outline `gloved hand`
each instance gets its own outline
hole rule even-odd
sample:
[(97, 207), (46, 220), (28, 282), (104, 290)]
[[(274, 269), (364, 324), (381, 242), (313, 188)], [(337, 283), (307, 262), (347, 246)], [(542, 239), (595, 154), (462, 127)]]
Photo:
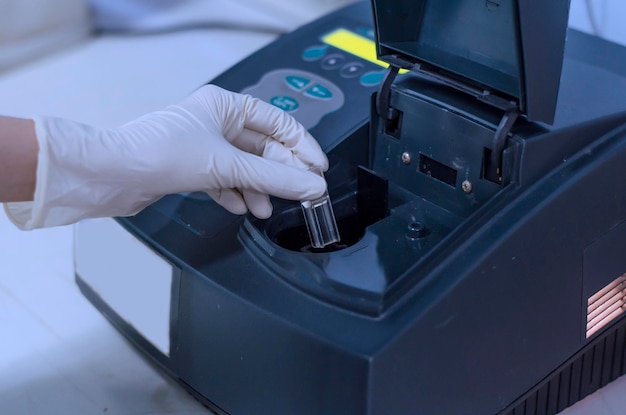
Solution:
[(86, 218), (133, 215), (166, 194), (196, 191), (205, 191), (218, 203), (233, 213), (243, 214), (248, 211), (260, 218), (268, 218), (273, 210), (268, 195), (295, 200), (305, 200), (319, 197), (325, 191), (326, 182), (318, 175), (306, 170), (313, 165), (327, 171), (328, 161), (318, 144), (300, 124), (283, 111), (257, 99), (209, 85), (201, 88), (178, 104), (147, 115), (115, 129), (101, 129), (59, 118), (35, 118), (36, 133), (39, 146), (36, 189), (33, 202), (5, 203), (8, 215), (20, 228), (28, 229), (67, 224)]

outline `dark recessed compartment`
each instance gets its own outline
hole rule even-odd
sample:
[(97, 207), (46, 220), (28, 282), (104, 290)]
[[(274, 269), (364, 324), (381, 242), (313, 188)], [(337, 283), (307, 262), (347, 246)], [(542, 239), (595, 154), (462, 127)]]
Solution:
[(354, 245), (363, 237), (366, 228), (388, 216), (389, 208), (388, 181), (367, 169), (359, 166), (357, 174), (356, 190), (331, 198), (341, 240), (321, 249), (312, 248), (302, 212), (300, 208), (291, 208), (276, 214), (266, 223), (265, 232), (269, 239), (276, 244), (291, 251), (319, 253), (336, 251)]
[(420, 158), (419, 171), (442, 182), (447, 184), (455, 188), (457, 179), (457, 170), (437, 161), (426, 156), (420, 153)]

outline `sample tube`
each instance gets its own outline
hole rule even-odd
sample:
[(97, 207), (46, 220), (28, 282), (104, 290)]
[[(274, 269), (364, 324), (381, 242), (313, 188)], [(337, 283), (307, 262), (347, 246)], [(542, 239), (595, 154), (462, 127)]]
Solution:
[[(340, 237), (337, 226), (330, 198), (327, 191), (320, 197), (314, 200), (300, 201), (304, 215), (305, 221), (313, 248), (322, 248), (328, 245), (339, 241)], [(322, 176), (324, 175), (319, 171), (315, 171)]]

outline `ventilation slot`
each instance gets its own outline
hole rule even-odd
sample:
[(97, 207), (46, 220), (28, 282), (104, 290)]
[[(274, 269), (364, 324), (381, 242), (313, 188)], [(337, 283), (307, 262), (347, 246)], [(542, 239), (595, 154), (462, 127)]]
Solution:
[(620, 315), (626, 311), (626, 305), (625, 301), (626, 293), (626, 273), (613, 281), (593, 295), (588, 300), (587, 314), (586, 337), (589, 338), (599, 330), (604, 327)]

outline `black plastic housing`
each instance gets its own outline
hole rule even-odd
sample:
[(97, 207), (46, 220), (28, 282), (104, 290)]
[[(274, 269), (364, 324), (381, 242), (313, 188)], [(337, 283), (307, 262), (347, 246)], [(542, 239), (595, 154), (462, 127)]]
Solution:
[[(230, 215), (204, 195), (169, 195), (133, 217), (119, 219), (119, 223), (174, 266), (170, 357), (163, 355), (122, 319), (77, 274), (77, 280), (85, 295), (148, 355), (204, 403), (221, 414), (375, 415), (458, 414), (554, 414), (624, 372), (624, 319), (622, 314), (594, 336), (586, 336), (587, 298), (626, 271), (623, 243), (626, 239), (626, 182), (623, 178), (626, 147), (626, 49), (570, 29), (552, 126), (522, 118), (513, 127), (503, 150), (501, 180), (494, 180), (485, 166), (491, 141), (502, 117), (502, 110), (448, 85), (411, 74), (401, 75), (389, 89), (389, 107), (404, 115), (394, 126), (376, 112), (374, 89), (355, 89), (348, 104), (311, 130), (329, 156), (331, 166), (327, 178), (341, 233), (352, 235), (345, 245), (318, 252), (307, 249), (297, 203), (275, 199), (273, 218), (266, 220)], [(215, 79), (214, 83), (236, 91), (246, 88), (274, 66), (314, 67), (298, 60), (301, 48), (338, 26), (372, 27), (370, 8), (361, 1), (283, 37)], [(528, 117), (545, 118), (551, 111), (527, 100)], [(569, 389), (567, 399), (553, 391), (547, 384)], [(526, 67), (540, 66), (535, 57), (524, 60)], [(521, 5), (550, 2), (518, 2), (521, 16), (528, 12)], [(608, 367), (596, 382), (599, 367)], [(327, 76), (342, 83), (334, 71)], [(539, 86), (526, 84), (523, 93)]]

